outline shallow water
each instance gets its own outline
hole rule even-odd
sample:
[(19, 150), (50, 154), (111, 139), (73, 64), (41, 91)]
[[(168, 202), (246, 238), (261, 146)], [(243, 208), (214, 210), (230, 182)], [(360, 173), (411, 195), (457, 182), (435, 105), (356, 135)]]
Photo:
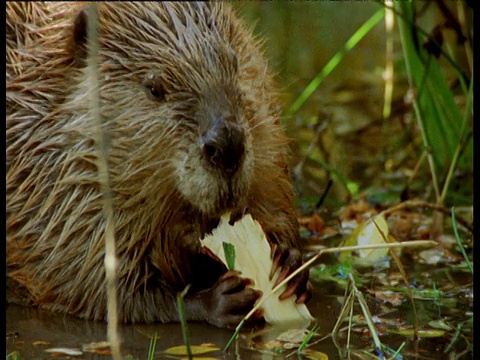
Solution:
[[(452, 348), (459, 359), (472, 359), (473, 353), (470, 347), (473, 340), (472, 326), (473, 308), (473, 290), (471, 274), (467, 271), (457, 268), (417, 264), (406, 269), (411, 289), (418, 291), (415, 301), (420, 330), (433, 333), (437, 330), (432, 327), (432, 320), (451, 327), (442, 335), (420, 338), (418, 342), (418, 354), (420, 359), (438, 359), (437, 355), (448, 356), (444, 352), (451, 341), (458, 326), (462, 327), (462, 334)], [(83, 346), (107, 340), (107, 325), (102, 322), (85, 321), (69, 316), (8, 304), (6, 310), (6, 355), (16, 350), (23, 359), (51, 359), (52, 355), (44, 350), (53, 348), (64, 348), (81, 350)], [(410, 300), (405, 297), (403, 303), (394, 305), (376, 298), (377, 291), (382, 294), (381, 277), (394, 280), (398, 273), (394, 265), (389, 270), (364, 272), (361, 276), (365, 283), (361, 290), (366, 300), (382, 343), (396, 350), (404, 343), (403, 359), (414, 358), (414, 345), (411, 335), (396, 334), (396, 331), (412, 330), (415, 317)], [(338, 334), (340, 350), (335, 347), (330, 335), (341, 312), (345, 290), (332, 281), (314, 281), (313, 297), (307, 306), (319, 325), (317, 335), (311, 341), (311, 349), (322, 352), (330, 359), (347, 358), (345, 352), (347, 322), (343, 323)], [(168, 348), (184, 344), (180, 323), (144, 325), (124, 325), (119, 327), (122, 344), (122, 357), (130, 356), (135, 359), (147, 359), (150, 340), (156, 333), (158, 337), (154, 359), (169, 359), (164, 352)], [(273, 340), (286, 329), (274, 328), (254, 336), (247, 332), (243, 333), (228, 352), (216, 351), (202, 356), (218, 359), (299, 359), (294, 350), (289, 350), (277, 355), (263, 351), (264, 345)], [(213, 344), (223, 350), (233, 334), (233, 330), (219, 328), (203, 323), (188, 323), (191, 345)], [(362, 312), (356, 300), (353, 312), (354, 317), (361, 320), (352, 326), (352, 348), (358, 356), (362, 350), (372, 355), (373, 339), (364, 321), (358, 317)], [(83, 352), (79, 357), (55, 356), (55, 358), (106, 359), (108, 354)], [(423, 290), (431, 289), (432, 296), (421, 295)], [(440, 290), (442, 295), (434, 295), (434, 289)], [(402, 295), (402, 291), (398, 289), (393, 293)]]
[[(52, 358), (44, 349), (55, 348), (81, 349), (83, 345), (106, 340), (107, 327), (105, 323), (101, 322), (84, 321), (73, 317), (60, 314), (52, 314), (41, 310), (21, 307), (9, 303), (6, 310), (7, 320), (6, 329), (7, 333), (6, 354), (17, 350), (24, 359), (41, 359)], [(137, 325), (124, 325), (119, 328), (122, 344), (122, 356), (130, 355), (140, 359), (147, 359), (150, 338), (157, 334), (158, 338), (157, 342), (155, 359), (162, 359), (167, 357), (162, 351), (170, 347), (184, 344), (180, 325), (175, 323), (169, 324)], [(320, 289), (315, 288), (312, 299), (309, 303), (309, 309), (314, 316), (321, 316), (321, 324), (319, 332), (323, 335), (330, 332), (336, 319), (340, 305), (334, 297), (321, 296)], [(232, 330), (222, 329), (203, 323), (188, 323), (191, 344), (212, 343), (222, 348), (227, 344), (233, 334)], [(242, 336), (236, 349), (234, 345), (226, 354), (220, 351), (210, 354), (216, 358), (225, 359), (282, 359), (283, 355), (276, 356), (266, 355), (248, 348), (248, 341)], [(327, 339), (314, 348), (329, 355), (329, 359), (335, 359), (338, 354), (331, 340)], [(279, 334), (279, 329), (272, 329), (265, 334), (253, 339), (254, 343), (263, 343)], [(75, 358), (88, 359), (106, 359), (105, 355), (85, 353)]]

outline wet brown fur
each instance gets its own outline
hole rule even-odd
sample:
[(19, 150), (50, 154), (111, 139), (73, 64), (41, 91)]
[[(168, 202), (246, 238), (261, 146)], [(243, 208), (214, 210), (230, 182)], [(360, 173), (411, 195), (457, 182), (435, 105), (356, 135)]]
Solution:
[[(225, 211), (241, 212), (248, 211), (261, 222), (271, 241), (294, 247), (298, 246), (297, 222), (292, 205), (293, 193), (286, 170), (287, 146), (279, 121), (273, 85), (257, 42), (226, 4), (188, 3), (112, 3), (99, 3), (100, 78), (101, 110), (109, 135), (109, 169), (114, 200), (118, 269), (118, 293), (120, 317), (123, 322), (145, 322), (178, 320), (174, 295), (190, 282), (200, 289), (212, 286), (218, 274), (212, 273), (196, 260), (200, 250), (198, 239), (211, 229)], [(76, 3), (7, 3), (7, 278), (18, 285), (13, 290), (33, 304), (91, 319), (106, 319), (106, 283), (104, 275), (104, 223), (101, 195), (97, 172), (93, 122), (88, 109), (88, 66), (81, 62), (82, 50), (72, 38), (73, 23), (84, 5)], [(230, 180), (205, 165), (197, 146), (202, 120), (213, 108), (232, 116), (245, 132), (246, 153), (242, 168)], [(152, 73), (165, 89), (165, 99), (158, 101), (146, 95), (145, 80)]]

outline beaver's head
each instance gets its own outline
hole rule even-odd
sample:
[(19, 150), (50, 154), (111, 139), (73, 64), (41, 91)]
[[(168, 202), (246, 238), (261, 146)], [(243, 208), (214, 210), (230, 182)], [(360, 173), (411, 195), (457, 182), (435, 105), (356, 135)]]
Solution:
[[(280, 154), (276, 148), (269, 147), (279, 135), (276, 129), (269, 129), (271, 123), (278, 125), (270, 97), (265, 90), (269, 82), (265, 63), (255, 42), (230, 11), (222, 10), (223, 4), (195, 3), (142, 3), (104, 3), (99, 6), (100, 91), (102, 116), (107, 124), (110, 138), (110, 161), (114, 190), (133, 203), (135, 198), (143, 203), (157, 197), (157, 202), (183, 200), (204, 214), (217, 216), (226, 211), (245, 206), (253, 178), (268, 177), (268, 165), (262, 166), (262, 162), (274, 163)], [(73, 32), (77, 58), (88, 63), (86, 33), (88, 14), (86, 10), (77, 16)], [(89, 66), (84, 66), (83, 77), (75, 96), (88, 93), (89, 84), (86, 80)]]

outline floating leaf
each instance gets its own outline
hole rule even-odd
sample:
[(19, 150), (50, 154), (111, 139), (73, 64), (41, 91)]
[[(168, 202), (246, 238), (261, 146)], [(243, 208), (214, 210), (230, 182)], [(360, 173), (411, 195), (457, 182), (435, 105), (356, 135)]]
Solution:
[(444, 320), (433, 320), (428, 323), (428, 325), (431, 327), (435, 329), (446, 330), (444, 331), (449, 331), (453, 330), (453, 327), (445, 322)]
[[(431, 338), (442, 337), (446, 334), (444, 330), (433, 329), (429, 329), (427, 330), (419, 330), (418, 333), (418, 337), (421, 338)], [(409, 336), (414, 336), (414, 329), (405, 329), (403, 330), (393, 330), (392, 332), (400, 335)]]
[(308, 334), (310, 332), (306, 329), (290, 329), (280, 334), (277, 338), (278, 341), (289, 342), (301, 343)]
[[(203, 344), (201, 345), (193, 345), (190, 347), (193, 355), (197, 355), (206, 353), (220, 350), (220, 348), (212, 344)], [(184, 345), (178, 345), (180, 346), (175, 346), (167, 349), (163, 352), (170, 355), (187, 355), (187, 347)]]
[(76, 356), (80, 356), (83, 355), (83, 352), (77, 349), (63, 348), (49, 348), (51, 349), (46, 349), (45, 352), (47, 352), (51, 354), (60, 355)]
[(310, 360), (329, 360), (328, 355), (322, 352), (308, 349), (304, 349), (301, 353), (303, 356), (304, 357)]
[(50, 345), (51, 343), (47, 341), (39, 341), (41, 340), (32, 342), (32, 345), (37, 346), (39, 346)]
[(103, 341), (101, 342), (95, 342), (87, 344), (82, 345), (82, 350), (85, 352), (91, 352), (99, 354), (111, 354), (110, 343), (107, 341)]

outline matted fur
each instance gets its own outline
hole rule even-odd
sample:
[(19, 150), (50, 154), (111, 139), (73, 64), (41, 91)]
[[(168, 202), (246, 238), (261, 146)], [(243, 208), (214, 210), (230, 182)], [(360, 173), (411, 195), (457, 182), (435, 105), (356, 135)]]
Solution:
[[(248, 212), (261, 222), (271, 241), (294, 247), (298, 246), (297, 222), (292, 205), (293, 191), (286, 171), (287, 145), (279, 121), (272, 83), (259, 45), (225, 3), (121, 3), (99, 3), (100, 87), (100, 107), (109, 135), (109, 168), (115, 213), (115, 230), (117, 246), (119, 317), (124, 322), (176, 321), (175, 294), (187, 284), (198, 280), (198, 270), (211, 278), (208, 269), (198, 269), (199, 238), (206, 234), (225, 211)], [(97, 175), (93, 120), (88, 109), (88, 67), (79, 62), (72, 34), (74, 20), (84, 5), (76, 3), (7, 3), (7, 278), (17, 284), (13, 290), (33, 304), (91, 319), (106, 319), (106, 282), (104, 272), (104, 223), (101, 193)], [(206, 164), (199, 145), (206, 118), (213, 110), (232, 117), (245, 133), (245, 157), (239, 170), (229, 178)], [(164, 86), (166, 93), (164, 101), (152, 100), (146, 93), (144, 80), (153, 77)], [(198, 288), (210, 286), (215, 279), (207, 279)]]

